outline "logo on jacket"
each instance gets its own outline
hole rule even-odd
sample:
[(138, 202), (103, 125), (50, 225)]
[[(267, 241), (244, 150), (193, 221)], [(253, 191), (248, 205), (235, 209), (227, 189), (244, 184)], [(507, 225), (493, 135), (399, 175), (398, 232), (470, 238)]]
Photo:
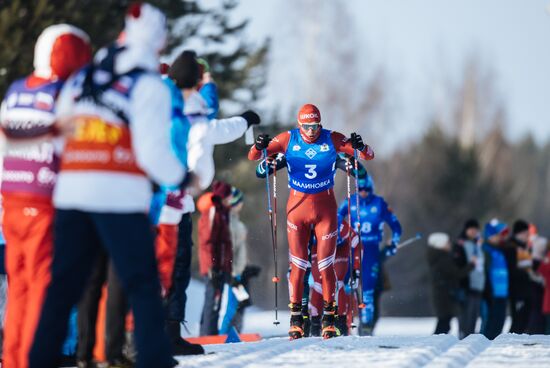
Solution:
[(377, 207), (372, 207), (370, 211), (372, 213), (377, 213), (378, 211)]
[(310, 159), (313, 159), (317, 153), (317, 151), (312, 148), (310, 148), (305, 152), (306, 156)]
[(292, 149), (294, 151), (298, 151), (302, 148), (298, 145), (294, 145)]
[(320, 150), (322, 152), (328, 152), (329, 150), (329, 145), (325, 143), (321, 145)]

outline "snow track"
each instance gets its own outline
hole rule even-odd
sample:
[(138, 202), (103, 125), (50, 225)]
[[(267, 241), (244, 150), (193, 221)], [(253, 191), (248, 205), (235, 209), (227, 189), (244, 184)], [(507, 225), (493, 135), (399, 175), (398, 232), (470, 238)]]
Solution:
[(350, 336), (326, 340), (318, 338), (308, 338), (289, 342), (287, 338), (274, 338), (254, 343), (227, 344), (206, 346), (207, 355), (191, 357), (177, 357), (180, 363), (179, 367), (209, 367), (232, 368), (241, 367), (254, 368), (287, 367), (291, 368), (302, 367), (352, 368), (361, 367), (456, 367), (550, 367), (550, 336), (542, 336), (512, 335), (508, 334), (500, 336), (492, 342), (480, 335), (473, 335), (461, 341), (450, 335), (425, 336), (363, 337)]

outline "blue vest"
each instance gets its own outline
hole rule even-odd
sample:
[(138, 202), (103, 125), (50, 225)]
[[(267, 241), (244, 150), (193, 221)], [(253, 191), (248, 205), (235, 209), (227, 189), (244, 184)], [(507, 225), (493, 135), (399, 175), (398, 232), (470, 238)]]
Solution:
[(483, 248), (490, 258), (490, 267), (487, 271), (493, 297), (504, 298), (508, 297), (509, 286), (508, 281), (508, 272), (507, 263), (503, 252), (485, 243), (483, 244)]
[(318, 193), (331, 188), (334, 186), (334, 181), (337, 152), (332, 142), (331, 135), (331, 131), (322, 129), (319, 138), (314, 143), (307, 143), (302, 139), (299, 129), (294, 129), (290, 131), (291, 137), (285, 155), (287, 159), (287, 166), (289, 178), (289, 186), (297, 191), (310, 194)]

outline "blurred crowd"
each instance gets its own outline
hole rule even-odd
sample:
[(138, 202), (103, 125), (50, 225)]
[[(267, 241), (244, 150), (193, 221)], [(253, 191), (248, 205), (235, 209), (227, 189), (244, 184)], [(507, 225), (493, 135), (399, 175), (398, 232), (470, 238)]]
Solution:
[[(511, 227), (495, 218), (482, 226), (475, 218), (466, 221), (460, 234), (454, 239), (445, 233), (439, 232), (431, 234), (428, 239), (427, 259), (429, 264), (432, 282), (432, 300), (437, 319), (436, 334), (449, 332), (451, 319), (457, 316), (460, 338), (479, 332), (491, 340), (504, 332), (520, 334), (550, 334), (550, 257), (547, 238), (539, 235), (536, 226), (522, 219), (516, 220)], [(504, 331), (507, 314), (511, 320), (509, 331)]]

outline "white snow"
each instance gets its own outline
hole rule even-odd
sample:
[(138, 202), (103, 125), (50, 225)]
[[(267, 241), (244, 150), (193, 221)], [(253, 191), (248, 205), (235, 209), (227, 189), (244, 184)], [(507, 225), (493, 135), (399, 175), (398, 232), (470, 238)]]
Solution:
[[(456, 321), (453, 321), (450, 335), (431, 335), (436, 323), (436, 318), (381, 318), (376, 328), (374, 337), (363, 337), (353, 336), (324, 340), (320, 338), (307, 338), (290, 342), (287, 337), (276, 337), (286, 335), (289, 315), (285, 308), (279, 312), (280, 325), (274, 326), (274, 312), (261, 310), (252, 307), (246, 310), (244, 332), (253, 332), (261, 334), (265, 339), (260, 342), (211, 345), (205, 346), (207, 354), (202, 356), (177, 357), (181, 367), (258, 368), (283, 367), (296, 368), (315, 367), (346, 368), (367, 367), (371, 368), (384, 367), (401, 367), (405, 368), (428, 367), (434, 368), (483, 367), (491, 368), (510, 367), (550, 367), (550, 336), (502, 334), (492, 342), (480, 335), (472, 335), (461, 341), (456, 337), (457, 329)], [(189, 321), (188, 325), (193, 335), (197, 335), (204, 290), (201, 283), (193, 280), (190, 289), (187, 316)], [(506, 322), (505, 331), (509, 328), (509, 321)]]

